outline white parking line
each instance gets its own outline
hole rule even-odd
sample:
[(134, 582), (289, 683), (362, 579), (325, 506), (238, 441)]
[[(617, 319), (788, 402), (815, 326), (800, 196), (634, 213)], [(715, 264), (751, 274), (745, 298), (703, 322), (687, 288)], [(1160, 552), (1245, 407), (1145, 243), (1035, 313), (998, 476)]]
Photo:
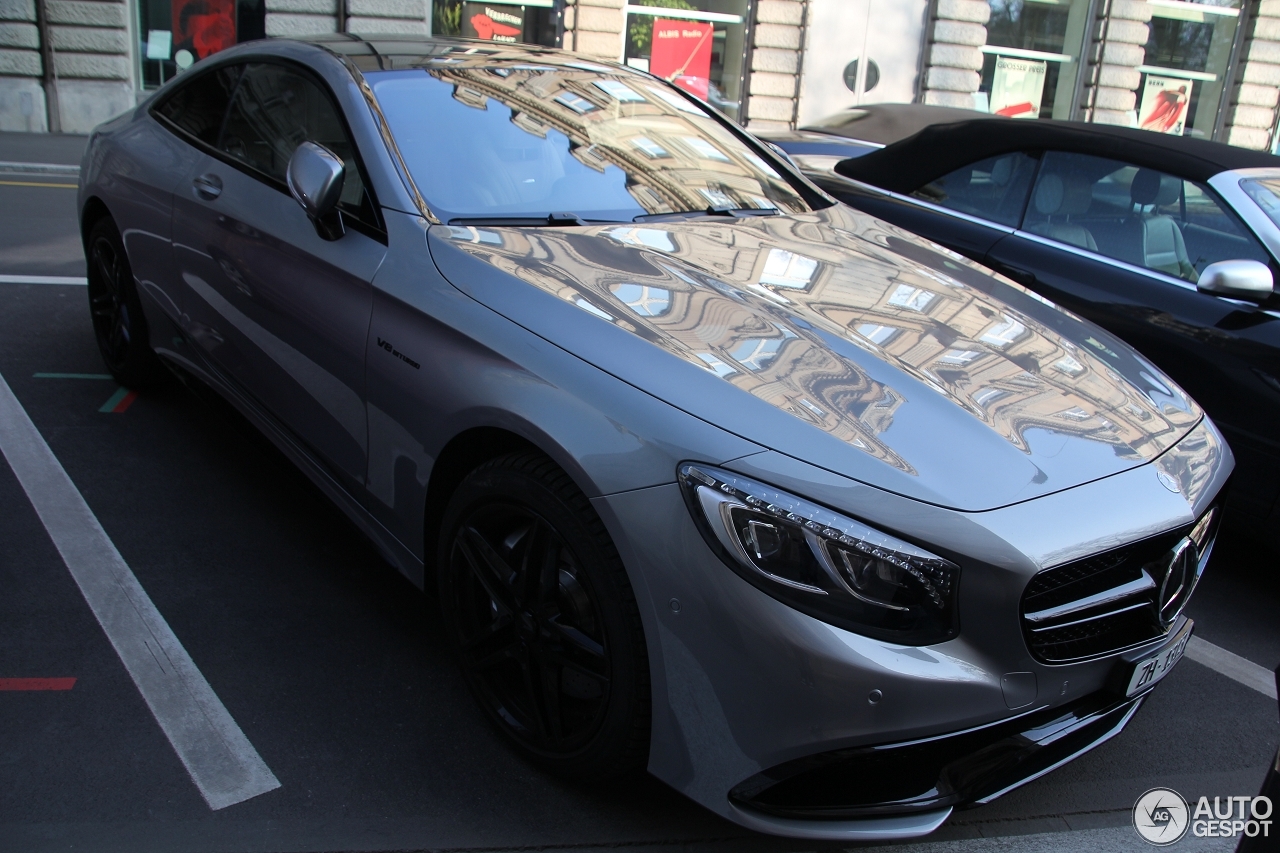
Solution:
[(0, 447), (87, 602), (167, 738), (211, 809), (224, 808), (280, 787), (279, 782), (240, 729), (166, 623), (7, 384), (0, 375)]
[(1192, 636), (1185, 651), (1185, 656), (1241, 684), (1257, 691), (1273, 700), (1277, 699), (1276, 683), (1274, 673), (1261, 666), (1198, 637)]
[(0, 284), (37, 284), (87, 286), (87, 278), (83, 277), (24, 275), (0, 275)]

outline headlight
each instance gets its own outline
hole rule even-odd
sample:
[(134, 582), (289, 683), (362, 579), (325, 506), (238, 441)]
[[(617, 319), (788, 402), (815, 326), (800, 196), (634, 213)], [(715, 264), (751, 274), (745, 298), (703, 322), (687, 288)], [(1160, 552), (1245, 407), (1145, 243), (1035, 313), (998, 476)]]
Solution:
[(850, 518), (742, 476), (703, 465), (684, 464), (679, 468), (679, 479), (692, 514), (708, 543), (735, 572), (764, 592), (813, 617), (859, 634), (908, 645), (935, 644), (958, 634), (957, 592), (960, 568), (953, 563)]

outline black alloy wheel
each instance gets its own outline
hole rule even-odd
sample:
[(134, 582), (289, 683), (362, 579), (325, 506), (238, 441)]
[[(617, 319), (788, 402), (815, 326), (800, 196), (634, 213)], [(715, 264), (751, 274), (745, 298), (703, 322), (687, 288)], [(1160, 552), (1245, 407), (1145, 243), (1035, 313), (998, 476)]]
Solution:
[(88, 293), (93, 327), (99, 348), (108, 370), (121, 385), (136, 390), (141, 390), (155, 385), (163, 375), (163, 368), (149, 343), (146, 323), (127, 256), (114, 222), (107, 216), (92, 224), (86, 240)]
[(598, 517), (564, 472), (539, 453), (519, 453), (486, 463), (465, 479), (452, 498), (442, 528), (439, 568), (443, 616), (469, 688), (495, 725), (526, 755), (564, 776), (599, 779), (643, 768), (647, 755), (649, 719), (648, 668), (638, 610), (621, 562)]

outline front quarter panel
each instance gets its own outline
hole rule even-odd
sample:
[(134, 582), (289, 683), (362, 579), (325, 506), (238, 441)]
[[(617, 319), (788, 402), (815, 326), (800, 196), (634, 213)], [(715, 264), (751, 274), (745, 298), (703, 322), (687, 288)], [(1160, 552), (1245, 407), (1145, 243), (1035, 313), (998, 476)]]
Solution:
[(422, 553), (423, 507), (432, 464), (451, 439), (472, 428), (499, 428), (520, 436), (550, 455), (589, 497), (674, 482), (676, 465), (684, 458), (730, 459), (760, 451), (759, 447), (687, 415), (610, 376), (516, 325), (448, 284), (432, 263), (425, 235), (428, 223), (420, 217), (387, 211), (391, 251), (374, 280), (374, 312), (366, 351), (370, 450), (366, 500), (371, 511), (421, 557), (432, 558)]

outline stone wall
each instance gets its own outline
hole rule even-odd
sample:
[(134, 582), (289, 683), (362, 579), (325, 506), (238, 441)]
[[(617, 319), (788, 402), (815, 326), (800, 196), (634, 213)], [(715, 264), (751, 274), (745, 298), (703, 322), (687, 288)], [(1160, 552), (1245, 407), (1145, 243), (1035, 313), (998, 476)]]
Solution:
[(44, 89), (41, 83), (43, 69), (34, 0), (0, 0), (0, 76), (0, 122), (0, 131), (31, 131), (42, 132), (47, 129), (47, 112)]
[(1236, 76), (1230, 95), (1224, 139), (1229, 144), (1257, 150), (1269, 150), (1276, 121), (1277, 102), (1280, 95), (1280, 0), (1253, 0), (1247, 4), (1249, 16)]
[(984, 56), (981, 50), (987, 39), (986, 24), (990, 16), (990, 7), (986, 0), (937, 0), (928, 29), (921, 101), (926, 104), (971, 109), (975, 107), (973, 94), (979, 90)]
[(797, 115), (804, 32), (807, 15), (807, 0), (758, 0), (748, 64), (746, 109), (745, 113), (750, 129), (794, 128)]
[(1136, 123), (1135, 108), (1141, 77), (1138, 67), (1143, 64), (1152, 11), (1146, 0), (1109, 0), (1098, 5), (1098, 16), (1092, 24), (1086, 55), (1089, 64), (1081, 99), (1084, 120), (1101, 124), (1132, 125)]
[[(105, 120), (135, 105), (129, 62), (130, 27), (126, 4), (112, 0), (44, 0), (54, 57), (54, 72), (60, 128), (63, 132), (84, 133)], [(0, 0), (0, 130), (45, 131), (49, 127), (35, 0)]]
[(570, 50), (615, 61), (622, 55), (625, 23), (624, 0), (568, 0), (564, 22), (565, 28), (564, 47)]

